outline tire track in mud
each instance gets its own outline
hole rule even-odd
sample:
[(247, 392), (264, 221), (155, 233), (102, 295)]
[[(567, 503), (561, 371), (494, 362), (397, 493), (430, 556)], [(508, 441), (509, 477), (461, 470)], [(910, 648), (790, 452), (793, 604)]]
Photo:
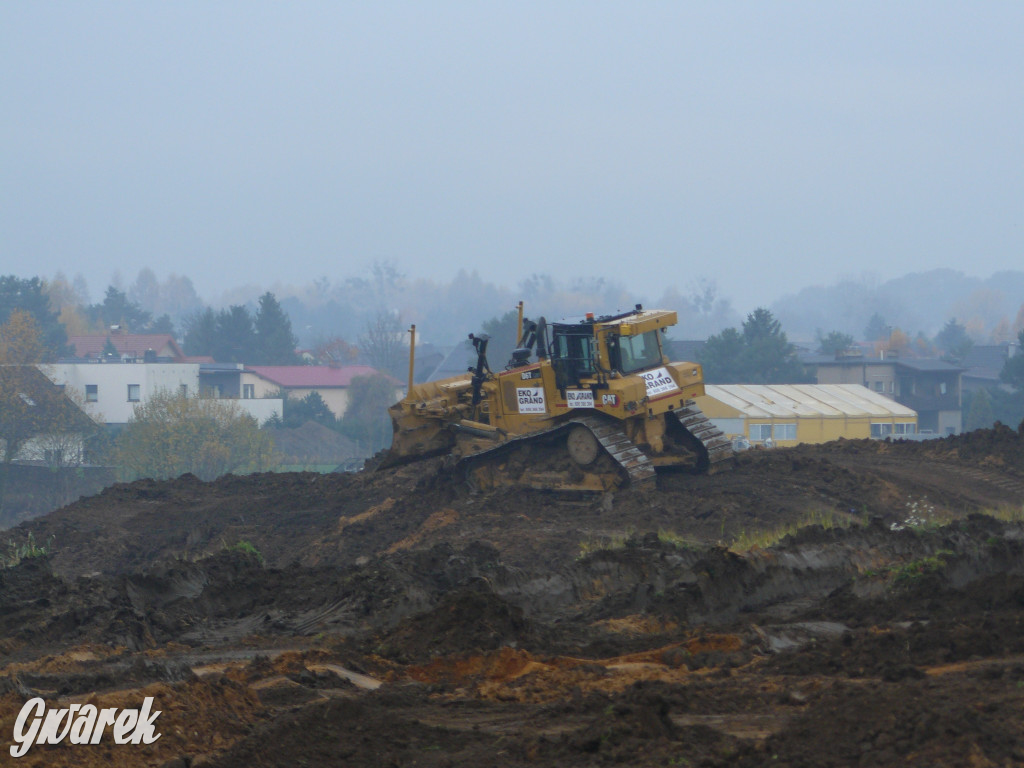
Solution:
[(1024, 504), (1024, 482), (1014, 473), (979, 468), (942, 460), (928, 460), (898, 457), (888, 453), (875, 456), (830, 456), (828, 460), (839, 466), (862, 473), (873, 473), (893, 483), (908, 496), (927, 495), (929, 501), (946, 507), (955, 512), (991, 510), (1004, 506), (1019, 506)]

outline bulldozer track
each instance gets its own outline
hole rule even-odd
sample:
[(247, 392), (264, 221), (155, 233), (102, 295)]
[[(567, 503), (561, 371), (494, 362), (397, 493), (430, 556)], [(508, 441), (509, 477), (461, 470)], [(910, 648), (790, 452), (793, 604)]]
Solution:
[(706, 416), (695, 403), (691, 401), (682, 409), (673, 412), (680, 423), (688, 432), (702, 444), (707, 452), (708, 463), (712, 466), (734, 456), (731, 441)]
[(570, 421), (571, 424), (582, 424), (590, 430), (612, 458), (627, 472), (631, 483), (640, 483), (653, 480), (655, 476), (654, 466), (643, 452), (628, 438), (623, 430), (612, 422), (605, 421), (596, 416), (584, 416)]
[(518, 446), (566, 432), (575, 425), (582, 425), (590, 431), (609, 455), (627, 475), (630, 483), (636, 485), (654, 481), (655, 475), (654, 467), (648, 458), (628, 437), (619, 425), (596, 416), (583, 416), (570, 419), (551, 428), (512, 438), (499, 445), (463, 458), (455, 465), (459, 467), (470, 467), (474, 462), (487, 457), (497, 456)]

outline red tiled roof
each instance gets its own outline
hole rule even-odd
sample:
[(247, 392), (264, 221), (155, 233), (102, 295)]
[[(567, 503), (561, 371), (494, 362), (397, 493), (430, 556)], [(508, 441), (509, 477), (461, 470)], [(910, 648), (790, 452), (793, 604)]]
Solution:
[(246, 366), (245, 370), (282, 387), (348, 387), (354, 377), (379, 374), (377, 370), (369, 366), (357, 365), (337, 367), (323, 366)]
[(77, 357), (100, 357), (108, 339), (120, 355), (130, 355), (142, 358), (146, 351), (152, 349), (158, 354), (166, 347), (170, 347), (173, 357), (179, 359), (184, 356), (182, 351), (170, 334), (138, 334), (105, 333), (74, 336), (69, 337), (68, 343), (74, 348)]

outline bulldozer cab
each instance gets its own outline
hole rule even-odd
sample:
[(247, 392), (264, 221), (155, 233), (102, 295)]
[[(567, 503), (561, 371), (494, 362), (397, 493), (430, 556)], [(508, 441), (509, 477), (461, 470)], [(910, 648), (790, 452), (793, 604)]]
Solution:
[(663, 360), (663, 355), (658, 331), (651, 330), (638, 335), (624, 336), (609, 332), (606, 337), (611, 368), (625, 375), (641, 371), (661, 365)]
[(646, 311), (639, 306), (633, 311), (619, 315), (596, 318), (590, 315), (584, 320), (574, 323), (552, 323), (553, 338), (551, 346), (551, 358), (559, 390), (569, 386), (577, 386), (585, 379), (602, 379), (608, 375), (629, 375), (659, 367), (665, 362), (662, 346), (661, 333), (676, 322), (676, 313), (663, 311)]
[(551, 358), (556, 380), (556, 386), (560, 389), (564, 389), (568, 386), (577, 386), (582, 379), (594, 376), (596, 367), (593, 325), (588, 323), (570, 324), (557, 324), (552, 325), (553, 337), (551, 352)]

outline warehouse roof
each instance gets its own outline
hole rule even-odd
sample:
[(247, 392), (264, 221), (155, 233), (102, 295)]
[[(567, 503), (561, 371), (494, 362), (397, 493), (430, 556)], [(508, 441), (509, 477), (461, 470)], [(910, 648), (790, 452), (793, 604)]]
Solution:
[(861, 385), (853, 384), (818, 385), (709, 385), (705, 386), (706, 395), (741, 412), (745, 416), (755, 418), (881, 417), (916, 418), (915, 411)]

